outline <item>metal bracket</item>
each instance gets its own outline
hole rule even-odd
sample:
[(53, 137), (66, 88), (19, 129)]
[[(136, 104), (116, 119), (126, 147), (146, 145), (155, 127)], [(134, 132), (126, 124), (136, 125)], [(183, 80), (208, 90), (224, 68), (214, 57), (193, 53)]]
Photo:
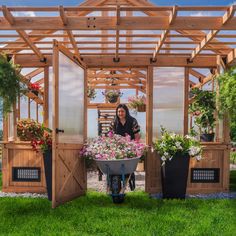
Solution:
[(194, 63), (192, 62), (194, 61), (189, 58), (187, 58), (187, 64)]
[(156, 63), (157, 62), (157, 58), (150, 58), (150, 63)]
[(120, 58), (119, 57), (117, 58), (113, 58), (113, 62), (120, 62)]

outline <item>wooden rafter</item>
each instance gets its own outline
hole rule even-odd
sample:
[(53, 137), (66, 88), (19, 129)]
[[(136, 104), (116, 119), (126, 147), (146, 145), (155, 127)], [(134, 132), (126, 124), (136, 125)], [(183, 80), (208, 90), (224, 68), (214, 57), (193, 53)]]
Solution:
[[(168, 28), (167, 30), (163, 30), (165, 31), (161, 34), (161, 37), (158, 43), (155, 48), (152, 59), (152, 61), (155, 61), (156, 59), (157, 54), (160, 52), (161, 48), (164, 43), (166, 39), (168, 34), (170, 31)], [(177, 6), (174, 6), (172, 11), (169, 17), (169, 25), (172, 25), (177, 15)]]
[[(120, 30), (116, 29), (116, 41), (115, 56), (114, 61), (119, 61), (119, 31)], [(116, 12), (116, 22), (117, 28), (120, 24), (120, 7), (118, 4)]]
[[(191, 54), (190, 61), (192, 61), (207, 45), (216, 35), (220, 30), (221, 29), (216, 29), (218, 30), (211, 30), (200, 43), (193, 51)], [(230, 6), (229, 8), (222, 18), (222, 27), (232, 19), (234, 15), (235, 9), (236, 9), (235, 6)]]
[[(20, 30), (16, 30), (16, 31), (25, 42), (35, 53), (38, 57), (39, 57), (40, 61), (45, 61), (45, 58), (38, 48), (33, 44), (35, 43), (33, 43), (25, 32), (26, 31)], [(9, 10), (8, 10), (6, 6), (2, 6), (3, 15), (10, 25), (14, 25), (15, 24), (15, 20), (13, 16)]]

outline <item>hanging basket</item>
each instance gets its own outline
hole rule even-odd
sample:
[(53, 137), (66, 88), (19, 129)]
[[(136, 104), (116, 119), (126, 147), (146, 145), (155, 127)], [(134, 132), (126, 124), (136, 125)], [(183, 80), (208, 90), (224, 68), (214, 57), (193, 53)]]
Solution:
[(138, 105), (137, 107), (137, 111), (140, 112), (146, 112), (146, 104), (142, 104), (144, 105)]
[(108, 102), (111, 103), (116, 103), (118, 101), (118, 97), (110, 97), (112, 98), (108, 98)]

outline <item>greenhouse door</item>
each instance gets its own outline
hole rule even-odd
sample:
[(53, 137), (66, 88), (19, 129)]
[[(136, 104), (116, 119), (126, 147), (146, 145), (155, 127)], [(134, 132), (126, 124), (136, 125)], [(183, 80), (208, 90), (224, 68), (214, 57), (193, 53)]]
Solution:
[(84, 142), (86, 134), (86, 119), (85, 74), (85, 69), (73, 56), (67, 49), (55, 41), (53, 51), (53, 122), (53, 161), (52, 184), (52, 208), (85, 194), (87, 185), (86, 172), (84, 161), (79, 154), (79, 152)]

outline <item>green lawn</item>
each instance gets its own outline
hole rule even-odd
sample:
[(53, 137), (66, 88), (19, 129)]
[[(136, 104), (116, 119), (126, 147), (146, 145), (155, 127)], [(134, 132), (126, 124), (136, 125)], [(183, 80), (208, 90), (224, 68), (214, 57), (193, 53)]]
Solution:
[[(109, 197), (105, 194), (93, 192), (89, 192), (86, 196), (77, 199), (53, 210), (49, 202), (45, 199), (4, 198), (0, 199), (0, 234), (5, 235), (105, 235), (153, 235), (185, 235), (207, 236), (216, 235), (227, 235), (231, 236), (236, 235), (236, 199), (232, 200), (211, 200), (189, 199), (184, 201), (178, 200), (171, 200), (167, 201), (151, 199), (144, 192), (135, 192), (127, 194), (125, 203), (120, 205), (114, 205)], [(236, 176), (236, 170), (233, 175), (234, 181)]]

